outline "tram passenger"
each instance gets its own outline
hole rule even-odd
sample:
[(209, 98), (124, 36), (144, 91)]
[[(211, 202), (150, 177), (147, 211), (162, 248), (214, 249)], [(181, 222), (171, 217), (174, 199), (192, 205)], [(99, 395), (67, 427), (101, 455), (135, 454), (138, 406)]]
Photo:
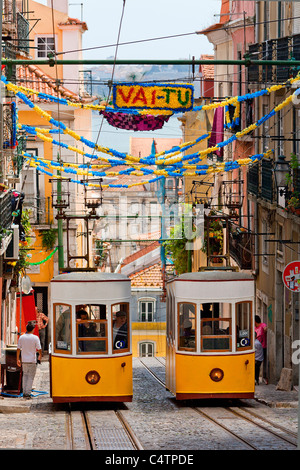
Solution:
[[(81, 337), (85, 337), (89, 336), (88, 332), (89, 326), (88, 322), (84, 323), (80, 323), (83, 321), (88, 320), (88, 314), (86, 310), (82, 309), (76, 313), (76, 321), (78, 322), (77, 329), (77, 336), (81, 338)], [(84, 351), (85, 349), (85, 341), (79, 341), (78, 345), (80, 351)]]
[(185, 319), (183, 324), (184, 332), (184, 342), (183, 346), (188, 347), (194, 347), (195, 345), (195, 335), (193, 331), (192, 330), (192, 323), (189, 319)]
[(128, 341), (127, 334), (128, 330), (127, 323), (127, 316), (126, 312), (122, 311), (118, 311), (116, 314), (116, 318), (113, 324), (113, 349), (123, 349), (128, 347)]

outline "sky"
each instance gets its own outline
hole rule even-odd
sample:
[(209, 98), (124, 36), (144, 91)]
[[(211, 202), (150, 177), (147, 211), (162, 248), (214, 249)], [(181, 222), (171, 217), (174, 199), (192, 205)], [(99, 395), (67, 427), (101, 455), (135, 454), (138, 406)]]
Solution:
[[(88, 48), (107, 45), (116, 44), (120, 27), (120, 42), (139, 41), (146, 39), (193, 33), (218, 22), (219, 16), (213, 16), (220, 13), (221, 0), (125, 0), (125, 6), (123, 11), (123, 0), (87, 0), (69, 2), (69, 16), (85, 20), (89, 29), (83, 34), (83, 47)], [(119, 46), (117, 55), (118, 59), (168, 59), (199, 58), (201, 54), (213, 52), (212, 46), (204, 35), (191, 34), (175, 38), (165, 39), (128, 45)], [(107, 48), (97, 49), (84, 52), (83, 59), (106, 59), (115, 55), (115, 46)]]
[[(115, 56), (116, 46), (120, 25), (121, 25), (119, 42), (139, 41), (147, 39), (178, 35), (185, 35), (174, 38), (143, 42), (135, 44), (118, 46), (117, 59), (179, 59), (200, 58), (201, 54), (213, 54), (213, 48), (205, 36), (193, 34), (219, 21), (219, 16), (221, 5), (221, 0), (126, 0), (123, 11), (123, 0), (69, 0), (69, 16), (86, 22), (88, 29), (83, 36), (83, 48), (94, 48), (99, 46), (114, 45), (111, 47), (94, 49), (83, 52), (83, 59), (107, 59)], [(146, 137), (182, 137), (179, 121), (175, 115), (161, 130), (147, 133), (135, 133), (114, 128), (103, 121), (100, 141), (102, 145), (114, 148), (121, 151), (129, 151), (129, 136)], [(101, 117), (96, 114), (93, 119), (92, 140), (96, 141)], [(47, 0), (36, 0), (40, 3), (47, 4)], [(68, 58), (66, 53), (64, 58)]]

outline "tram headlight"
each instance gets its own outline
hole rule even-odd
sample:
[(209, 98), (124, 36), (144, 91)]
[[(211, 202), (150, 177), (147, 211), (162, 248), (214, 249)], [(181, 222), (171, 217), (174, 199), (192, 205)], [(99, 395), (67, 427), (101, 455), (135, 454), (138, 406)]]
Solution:
[(100, 376), (98, 372), (94, 370), (92, 370), (88, 372), (85, 377), (86, 381), (90, 384), (93, 385), (98, 383), (100, 379)]
[(218, 382), (222, 380), (224, 376), (224, 374), (223, 370), (218, 368), (213, 368), (215, 369), (212, 369), (209, 375), (210, 375), (211, 380)]

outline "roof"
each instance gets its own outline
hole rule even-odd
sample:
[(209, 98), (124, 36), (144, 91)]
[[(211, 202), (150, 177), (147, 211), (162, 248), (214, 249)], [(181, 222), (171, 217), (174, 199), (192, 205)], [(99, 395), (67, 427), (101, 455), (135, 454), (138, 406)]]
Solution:
[(156, 263), (158, 264), (153, 265), (142, 270), (129, 276), (131, 280), (131, 288), (163, 288), (162, 272), (160, 263)]
[[(66, 99), (70, 101), (77, 102), (90, 102), (95, 99), (92, 97), (83, 100), (79, 95), (64, 87), (60, 85), (57, 87), (56, 83), (56, 79), (47, 74), (41, 70), (38, 66), (29, 64), (30, 65), (23, 65), (17, 68), (17, 80), (18, 84), (31, 89), (35, 91), (47, 94), (53, 96)], [(37, 102), (43, 101), (37, 95), (33, 95), (31, 98), (32, 101)]]
[(149, 253), (155, 249), (159, 246), (159, 242), (158, 241), (154, 241), (156, 242), (153, 242), (146, 247), (130, 255), (124, 259), (122, 263), (122, 267), (136, 260), (142, 256)]
[[(211, 64), (200, 64), (199, 69), (200, 72), (202, 72), (202, 76), (204, 80), (213, 80), (214, 78), (214, 65), (213, 63)], [(214, 55), (201, 55), (200, 58), (200, 60), (212, 60), (214, 59)]]
[(246, 272), (225, 271), (217, 270), (207, 271), (187, 273), (181, 275), (173, 279), (169, 282), (176, 281), (201, 281), (203, 282), (208, 281), (226, 281), (249, 280), (254, 280), (253, 275)]
[(89, 30), (88, 29), (86, 22), (83, 22), (75, 18), (72, 18), (68, 17), (68, 20), (65, 22), (63, 22), (59, 23), (59, 26), (71, 26), (75, 25), (82, 26), (82, 29), (85, 31)]
[(130, 279), (125, 275), (117, 273), (95, 272), (73, 272), (71, 273), (64, 273), (57, 276), (53, 278), (51, 282), (58, 282), (62, 281), (67, 282), (87, 282), (118, 281), (129, 281)]
[(230, 15), (230, 0), (222, 0), (220, 16), (220, 20), (219, 22), (212, 25), (207, 28), (197, 32), (197, 34), (206, 34), (213, 31), (223, 27), (224, 24), (228, 22), (230, 18), (229, 13)]

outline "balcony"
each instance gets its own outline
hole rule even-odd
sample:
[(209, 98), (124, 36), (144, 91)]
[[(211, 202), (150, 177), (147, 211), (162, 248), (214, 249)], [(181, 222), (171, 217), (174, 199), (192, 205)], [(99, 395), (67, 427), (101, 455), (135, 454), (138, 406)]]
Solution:
[(231, 224), (229, 234), (229, 251), (230, 255), (238, 265), (240, 269), (253, 270), (254, 268), (254, 259), (253, 255), (254, 251), (254, 234), (242, 228), (235, 225), (236, 224)]
[(2, 255), (6, 250), (11, 238), (11, 232), (10, 232), (12, 221), (12, 212), (11, 195), (11, 191), (1, 192), (0, 195), (0, 255)]
[(51, 197), (28, 197), (26, 196), (24, 200), (23, 207), (30, 210), (30, 221), (32, 225), (50, 225), (53, 221), (53, 216), (51, 208)]
[[(248, 51), (250, 60), (287, 60), (291, 59), (300, 60), (300, 34), (280, 38), (267, 40), (261, 43), (257, 43), (249, 45), (249, 49)], [(263, 67), (258, 65), (250, 65), (248, 68), (248, 83), (259, 83), (282, 82), (286, 81), (292, 76), (296, 74), (296, 67), (276, 65), (267, 65)]]

